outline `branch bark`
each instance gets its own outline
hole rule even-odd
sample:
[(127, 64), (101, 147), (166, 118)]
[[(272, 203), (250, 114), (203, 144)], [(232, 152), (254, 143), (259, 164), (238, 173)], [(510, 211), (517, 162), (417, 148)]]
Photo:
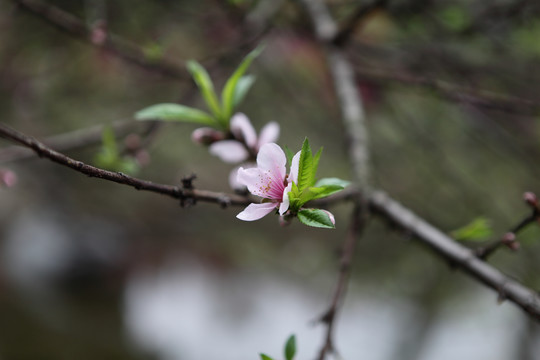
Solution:
[(65, 166), (90, 177), (94, 177), (114, 182), (132, 187), (138, 190), (150, 191), (156, 193), (169, 196), (178, 199), (182, 202), (187, 199), (215, 203), (225, 207), (231, 205), (247, 205), (251, 202), (249, 198), (237, 195), (194, 189), (187, 189), (177, 186), (160, 184), (149, 181), (136, 178), (123, 173), (104, 170), (74, 159), (52, 149), (35, 139), (7, 126), (7, 125), (0, 123), (0, 136), (20, 144), (33, 150), (39, 157), (43, 157), (61, 165)]

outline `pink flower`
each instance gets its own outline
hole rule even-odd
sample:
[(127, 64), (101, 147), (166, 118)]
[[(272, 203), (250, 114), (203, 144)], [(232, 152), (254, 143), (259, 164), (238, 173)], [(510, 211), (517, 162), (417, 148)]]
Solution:
[(300, 151), (293, 158), (289, 175), (286, 174), (286, 165), (287, 161), (286, 156), (282, 149), (276, 143), (268, 143), (261, 146), (260, 150), (257, 156), (257, 167), (248, 169), (240, 168), (237, 175), (237, 180), (240, 184), (245, 185), (252, 194), (259, 196), (268, 201), (257, 204), (250, 204), (240, 213), (236, 217), (242, 220), (249, 221), (258, 220), (278, 208), (279, 208), (279, 214), (283, 216), (289, 207), (289, 201), (288, 194), (291, 190), (292, 182), (297, 182)]
[(210, 153), (218, 157), (223, 161), (229, 163), (239, 163), (248, 159), (253, 154), (257, 154), (263, 145), (276, 141), (279, 136), (279, 125), (275, 122), (271, 122), (264, 126), (261, 131), (258, 138), (256, 132), (247, 116), (242, 113), (237, 113), (232, 118), (230, 124), (230, 131), (237, 140), (224, 140), (215, 142), (211, 144), (209, 149)]

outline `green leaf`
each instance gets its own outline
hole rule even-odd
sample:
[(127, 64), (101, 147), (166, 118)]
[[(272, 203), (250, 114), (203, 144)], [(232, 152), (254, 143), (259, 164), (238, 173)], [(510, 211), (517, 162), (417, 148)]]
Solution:
[(157, 104), (143, 109), (134, 114), (137, 120), (152, 120), (175, 121), (196, 123), (214, 126), (216, 125), (216, 120), (210, 115), (200, 110), (178, 104), (168, 103), (161, 104)]
[(295, 335), (291, 335), (288, 339), (285, 345), (284, 351), (285, 357), (286, 360), (292, 360), (294, 357), (296, 353), (296, 340)]
[(234, 93), (233, 102), (233, 108), (235, 108), (241, 103), (257, 78), (253, 75), (247, 75), (241, 77), (238, 82)]
[(340, 191), (344, 189), (341, 185), (324, 185), (320, 187), (311, 187), (303, 191), (299, 198), (300, 206), (311, 200), (323, 198)]
[(315, 186), (318, 187), (326, 186), (331, 185), (338, 185), (343, 187), (341, 188), (344, 188), (350, 185), (350, 182), (348, 181), (333, 177), (334, 178), (323, 178), (316, 182)]
[(326, 212), (322, 210), (318, 209), (303, 209), (298, 212), (298, 218), (303, 224), (314, 227), (323, 228), (328, 228), (332, 229), (336, 227), (335, 226)]
[(118, 154), (118, 151), (116, 141), (116, 137), (114, 131), (111, 127), (108, 126), (103, 129), (102, 134), (102, 138), (103, 150), (111, 154)]
[(313, 162), (313, 178), (311, 186), (313, 186), (315, 183), (315, 178), (318, 168), (319, 160), (323, 150), (322, 146), (318, 151), (314, 157)]
[(199, 89), (201, 90), (201, 93), (206, 103), (211, 111), (217, 119), (222, 119), (222, 110), (219, 101), (215, 92), (213, 84), (211, 79), (204, 67), (194, 60), (187, 61), (187, 67)]
[(482, 241), (490, 237), (493, 233), (490, 220), (484, 217), (478, 217), (468, 224), (460, 228), (455, 230), (450, 233), (452, 237), (458, 241)]
[(246, 56), (238, 67), (235, 71), (227, 81), (223, 89), (222, 94), (223, 117), (228, 121), (232, 115), (234, 109), (235, 103), (235, 99), (237, 91), (238, 84), (240, 80), (249, 67), (253, 60), (262, 52), (263, 48), (262, 46), (258, 46)]
[(259, 353), (261, 360), (274, 360), (274, 359), (267, 355), (261, 353), (260, 355)]
[(297, 185), (300, 192), (301, 193), (309, 187), (313, 185), (314, 181), (313, 162), (313, 158), (311, 150), (308, 139), (306, 138), (303, 143), (300, 157), (299, 162), (298, 183)]

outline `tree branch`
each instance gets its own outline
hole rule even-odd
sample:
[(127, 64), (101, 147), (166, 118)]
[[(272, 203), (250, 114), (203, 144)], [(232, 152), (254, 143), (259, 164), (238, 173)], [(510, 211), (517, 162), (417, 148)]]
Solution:
[(33, 150), (38, 156), (46, 158), (61, 165), (66, 166), (76, 171), (84, 174), (90, 177), (94, 177), (114, 182), (132, 187), (138, 190), (148, 191), (169, 196), (182, 201), (190, 199), (207, 202), (216, 203), (224, 207), (231, 205), (247, 205), (251, 202), (249, 198), (237, 195), (213, 192), (204, 190), (188, 189), (176, 186), (160, 184), (145, 180), (138, 179), (122, 173), (109, 171), (92, 166), (80, 161), (71, 158), (50, 148), (37, 140), (9, 127), (4, 124), (0, 123), (0, 136), (20, 144)]
[[(420, 241), (436, 251), (436, 253), (484, 284), (496, 291), (501, 298), (510, 300), (522, 308), (536, 320), (540, 320), (540, 297), (538, 293), (524, 286), (518, 282), (504, 275), (499, 271), (476, 256), (472, 250), (458, 243), (407, 209), (384, 193), (379, 191), (373, 191), (368, 200), (372, 213), (389, 220), (394, 225), (412, 235)], [(237, 195), (194, 189), (186, 189), (175, 186), (159, 184), (139, 179), (123, 174), (100, 169), (68, 157), (49, 148), (35, 139), (19, 132), (5, 125), (0, 122), (0, 136), (30, 148), (40, 156), (84, 174), (133, 187), (138, 190), (149, 191), (169, 196), (176, 199), (191, 199), (218, 204), (224, 207), (228, 205), (245, 206), (252, 202), (249, 198)], [(358, 189), (353, 187), (321, 201), (316, 201), (312, 203), (321, 204), (335, 203), (347, 200), (357, 200), (360, 195)], [(351, 255), (353, 250), (346, 250)], [(349, 259), (344, 264), (350, 264)]]
[[(368, 136), (362, 99), (357, 89), (353, 68), (345, 56), (341, 48), (332, 42), (338, 39), (337, 44), (341, 42), (339, 38), (338, 28), (326, 6), (322, 0), (302, 0), (313, 23), (318, 41), (325, 47), (326, 58), (333, 81), (336, 94), (340, 105), (345, 132), (348, 142), (348, 151), (353, 173), (353, 178), (358, 185), (360, 190), (355, 199), (356, 204), (349, 234), (345, 240), (338, 279), (332, 302), (322, 319), (326, 324), (326, 333), (324, 343), (319, 353), (318, 360), (324, 360), (328, 352), (336, 352), (332, 341), (336, 314), (344, 300), (345, 292), (350, 276), (350, 268), (354, 254), (354, 250), (359, 233), (366, 220), (368, 209), (366, 197), (370, 192), (369, 175), (369, 159)], [(348, 36), (347, 31), (353, 32), (354, 23), (349, 30), (345, 30), (343, 41)], [(358, 22), (360, 14), (354, 22)], [(363, 12), (364, 16), (370, 12)]]
[(357, 241), (360, 236), (365, 224), (365, 217), (361, 215), (361, 208), (358, 203), (353, 210), (349, 231), (343, 245), (341, 255), (338, 279), (331, 303), (328, 309), (320, 320), (325, 323), (327, 327), (324, 344), (320, 350), (318, 360), (324, 360), (327, 353), (336, 352), (333, 342), (333, 330), (338, 311), (345, 297), (351, 272), (351, 267), (356, 246)]
[(540, 297), (538, 293), (503, 274), (498, 270), (479, 258), (474, 251), (458, 243), (442, 232), (382, 192), (373, 192), (370, 198), (370, 206), (373, 214), (381, 216), (431, 248), (439, 255), (474, 278), (496, 291), (502, 300), (507, 299), (515, 303), (533, 317), (536, 321), (540, 321)]

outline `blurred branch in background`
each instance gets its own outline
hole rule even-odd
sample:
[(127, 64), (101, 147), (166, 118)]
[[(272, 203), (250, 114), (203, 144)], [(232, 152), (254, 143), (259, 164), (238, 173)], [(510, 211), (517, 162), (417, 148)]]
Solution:
[(159, 73), (165, 76), (180, 80), (189, 80), (190, 78), (187, 72), (182, 66), (165, 59), (156, 60), (147, 56), (143, 50), (135, 44), (108, 32), (106, 27), (106, 23), (101, 23), (98, 27), (92, 28), (88, 27), (84, 22), (67, 12), (39, 0), (12, 0), (22, 8), (32, 14), (40, 18), (64, 32), (96, 47), (101, 48), (125, 60), (151, 71)]
[(427, 88), (434, 91), (439, 96), (448, 100), (469, 105), (512, 114), (528, 116), (537, 116), (540, 112), (540, 102), (535, 101), (468, 87), (464, 87), (444, 81), (425, 76), (387, 69), (378, 69), (358, 64), (355, 67), (355, 73), (359, 78), (374, 81), (381, 84), (396, 83)]
[[(61, 152), (78, 149), (102, 143), (102, 134), (107, 125), (96, 125), (85, 129), (81, 129), (53, 136), (43, 140), (43, 143), (52, 149)], [(145, 133), (149, 130), (154, 127), (154, 124), (144, 124), (140, 122), (127, 120), (122, 120), (114, 122), (110, 125), (117, 137), (121, 137), (129, 134), (133, 132)], [(24, 160), (36, 157), (36, 153), (28, 148), (24, 148), (19, 146), (9, 146), (0, 149), (0, 163), (4, 163)]]
[(368, 214), (367, 198), (370, 193), (370, 179), (368, 133), (363, 102), (357, 88), (352, 67), (339, 46), (332, 43), (337, 38), (337, 44), (342, 44), (353, 30), (358, 20), (369, 13), (372, 9), (362, 9), (355, 14), (343, 32), (339, 33), (337, 26), (323, 1), (317, 0), (303, 0), (304, 4), (313, 24), (318, 41), (324, 48), (326, 55), (326, 60), (333, 80), (334, 88), (340, 107), (342, 119), (345, 129), (345, 135), (352, 172), (352, 176), (360, 190), (352, 216), (350, 231), (343, 243), (339, 274), (332, 301), (329, 308), (322, 317), (322, 321), (326, 324), (326, 335), (318, 356), (318, 360), (325, 360), (327, 353), (338, 353), (334, 345), (334, 325), (337, 313), (343, 303), (348, 284), (357, 241), (365, 225)]

